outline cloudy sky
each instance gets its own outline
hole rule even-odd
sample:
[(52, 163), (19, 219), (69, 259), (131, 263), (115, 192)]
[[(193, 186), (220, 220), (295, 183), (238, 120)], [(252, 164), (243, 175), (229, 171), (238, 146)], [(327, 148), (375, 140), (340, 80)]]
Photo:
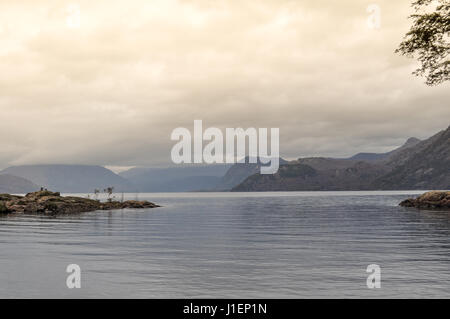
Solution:
[[(338, 1), (326, 0), (95, 0), (0, 0), (0, 169), (10, 165), (53, 163), (95, 164), (115, 166), (156, 165), (170, 163), (171, 133), (176, 126), (192, 129), (194, 119), (202, 119), (206, 127), (280, 127), (280, 153), (287, 158), (306, 156), (347, 156), (359, 151), (385, 151), (402, 144), (407, 137), (425, 138), (448, 126), (450, 92), (448, 83), (437, 87), (426, 87), (424, 80), (410, 75), (417, 65), (415, 61), (394, 54), (394, 50), (409, 27), (410, 0), (342, 0)], [(367, 9), (374, 3), (381, 9), (379, 29)]]

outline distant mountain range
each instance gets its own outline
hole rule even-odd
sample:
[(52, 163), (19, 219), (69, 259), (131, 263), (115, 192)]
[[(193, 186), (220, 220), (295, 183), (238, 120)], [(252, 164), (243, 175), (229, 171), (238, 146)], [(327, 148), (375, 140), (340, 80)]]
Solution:
[(0, 172), (0, 176), (6, 174), (15, 176), (30, 181), (39, 187), (44, 187), (51, 190), (68, 193), (75, 193), (92, 192), (96, 189), (103, 191), (104, 188), (112, 186), (118, 192), (133, 192), (138, 189), (126, 179), (101, 166), (73, 165), (31, 165), (29, 166), (16, 166), (10, 167)]
[(423, 141), (413, 138), (409, 139), (403, 146), (390, 152), (381, 154), (369, 153), (360, 153), (348, 159), (318, 158), (305, 158), (290, 162), (280, 167), (278, 173), (273, 175), (262, 175), (257, 173), (249, 177), (240, 184), (234, 187), (231, 191), (303, 191), (320, 190), (324, 191), (339, 190), (389, 190), (400, 189), (404, 190), (413, 189), (450, 189), (450, 127)]
[(202, 191), (214, 189), (220, 183), (222, 178), (232, 165), (230, 164), (204, 165), (193, 164), (176, 167), (164, 168), (133, 168), (125, 172), (119, 173), (120, 176), (127, 179), (142, 192), (183, 192)]
[(327, 190), (347, 190), (442, 189), (450, 189), (450, 127), (421, 142), (418, 138), (410, 138), (401, 147), (386, 153), (359, 153), (349, 158), (325, 158), (321, 157), (303, 158), (289, 162), (281, 158), (279, 172), (273, 175), (260, 175), (260, 162), (254, 164), (250, 163), (248, 157), (241, 163), (231, 164), (200, 165), (196, 164), (164, 168), (134, 168), (117, 174), (101, 166), (75, 165), (35, 165), (10, 167), (0, 172), (0, 193), (25, 193), (37, 190), (41, 187), (66, 193), (91, 193), (96, 189), (102, 190), (113, 185), (115, 192), (180, 192), (203, 191), (302, 191)]
[[(248, 177), (259, 171), (262, 163), (257, 158), (256, 163), (251, 163), (248, 156), (239, 163), (235, 164), (223, 164), (205, 165), (193, 164), (167, 168), (134, 168), (118, 174), (127, 179), (142, 192), (181, 192), (204, 191), (228, 191), (235, 186), (241, 183)], [(288, 163), (285, 159), (280, 159), (280, 165)]]

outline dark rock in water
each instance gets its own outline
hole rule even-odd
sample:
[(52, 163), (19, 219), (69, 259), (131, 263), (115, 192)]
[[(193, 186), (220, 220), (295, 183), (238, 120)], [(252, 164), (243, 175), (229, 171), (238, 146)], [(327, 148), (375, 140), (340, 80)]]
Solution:
[(90, 199), (78, 197), (62, 197), (60, 193), (47, 191), (40, 191), (38, 192), (30, 193), (25, 196), (18, 196), (6, 194), (0, 194), (0, 213), (19, 213), (42, 214), (65, 214), (89, 212), (99, 210), (110, 210), (130, 208), (134, 209), (155, 208), (160, 206), (147, 201), (126, 201), (122, 202), (114, 201), (102, 202)]
[(407, 199), (401, 202), (399, 206), (408, 207), (413, 207), (421, 209), (441, 209), (450, 210), (450, 191), (432, 191), (426, 193), (422, 195), (417, 198), (413, 198)]

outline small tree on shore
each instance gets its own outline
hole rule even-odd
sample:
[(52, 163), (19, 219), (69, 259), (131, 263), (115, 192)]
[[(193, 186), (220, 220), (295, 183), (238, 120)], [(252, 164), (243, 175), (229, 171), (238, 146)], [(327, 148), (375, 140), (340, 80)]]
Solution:
[(113, 193), (114, 189), (114, 187), (106, 187), (108, 188), (104, 189), (104, 192), (108, 194), (108, 201), (111, 202), (113, 198), (111, 197)]

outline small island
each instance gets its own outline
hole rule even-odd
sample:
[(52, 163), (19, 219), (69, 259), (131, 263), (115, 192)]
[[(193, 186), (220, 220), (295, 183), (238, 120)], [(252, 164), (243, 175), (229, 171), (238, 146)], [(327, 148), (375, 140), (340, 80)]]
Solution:
[(89, 212), (100, 210), (135, 209), (143, 209), (161, 207), (153, 203), (146, 201), (137, 201), (133, 200), (125, 201), (118, 201), (110, 200), (103, 202), (93, 199), (70, 196), (65, 197), (61, 196), (59, 192), (53, 192), (45, 190), (31, 193), (24, 196), (11, 195), (7, 194), (0, 194), (0, 214), (16, 213), (39, 214), (69, 214)]
[(405, 200), (400, 203), (400, 206), (407, 207), (412, 207), (422, 209), (439, 209), (450, 210), (450, 191), (432, 191), (424, 194), (416, 198), (410, 198)]

